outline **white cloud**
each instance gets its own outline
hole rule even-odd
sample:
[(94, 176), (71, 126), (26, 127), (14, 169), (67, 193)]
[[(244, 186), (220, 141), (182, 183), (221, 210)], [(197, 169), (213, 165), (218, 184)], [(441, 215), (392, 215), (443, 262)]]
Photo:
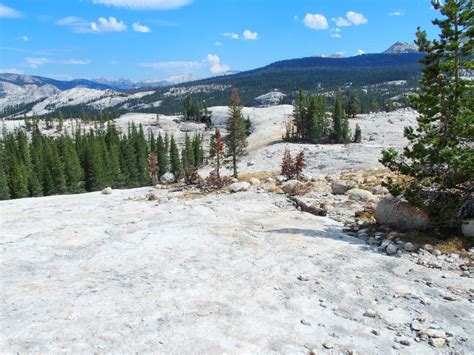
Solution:
[(214, 46), (222, 46), (223, 45), (222, 42), (216, 41), (214, 44)]
[(200, 72), (207, 71), (215, 75), (223, 74), (229, 71), (230, 67), (226, 64), (222, 64), (220, 57), (214, 54), (208, 54), (206, 58), (200, 61), (173, 61), (153, 62), (149, 62), (139, 63), (138, 66), (144, 68), (149, 68), (154, 70), (171, 71), (176, 73), (172, 75), (183, 75), (179, 73), (185, 72), (200, 71)]
[(336, 38), (341, 38), (342, 36), (341, 32), (343, 32), (338, 28), (336, 28), (331, 30), (331, 37)]
[(138, 32), (145, 33), (151, 32), (151, 29), (148, 27), (144, 25), (142, 25), (138, 22), (137, 22), (132, 25), (134, 31)]
[(363, 14), (352, 11), (348, 11), (346, 14), (347, 19), (355, 25), (361, 25), (369, 23), (367, 19)]
[(309, 28), (317, 30), (323, 30), (328, 28), (329, 26), (327, 19), (324, 15), (318, 14), (311, 14), (307, 13), (304, 19), (304, 24)]
[(246, 40), (258, 40), (258, 34), (257, 32), (253, 32), (249, 30), (245, 30), (243, 33), (243, 38)]
[(0, 18), (19, 18), (23, 16), (20, 12), (14, 9), (4, 5), (0, 4)]
[(293, 18), (294, 21), (299, 21), (299, 17), (295, 15)]
[(49, 59), (42, 57), (37, 57), (35, 58), (29, 57), (25, 59), (26, 64), (32, 68), (37, 68), (37, 67), (47, 63), (49, 62)]
[(359, 48), (355, 54), (356, 56), (365, 54), (366, 52), (364, 50), (360, 49)]
[(92, 4), (100, 4), (117, 7), (126, 8), (134, 10), (161, 10), (174, 9), (190, 4), (193, 0), (92, 0)]
[(91, 63), (92, 62), (88, 59), (75, 59), (55, 60), (51, 60), (47, 58), (43, 57), (27, 57), (29, 58), (25, 58), (25, 61), (28, 66), (34, 69), (37, 68), (42, 65), (46, 64), (69, 65), (86, 65)]
[(235, 40), (241, 39), (240, 38), (240, 37), (237, 33), (231, 32), (227, 32), (223, 34), (224, 36), (229, 37)]
[(389, 13), (389, 16), (405, 16), (405, 12), (402, 10), (399, 10)]
[(84, 19), (80, 17), (73, 16), (69, 16), (60, 19), (56, 21), (56, 24), (62, 26), (66, 26), (71, 27), (72, 31), (76, 33), (88, 33), (92, 32), (91, 25), (91, 23)]
[(95, 32), (120, 32), (124, 31), (128, 28), (127, 27), (122, 21), (118, 21), (115, 17), (109, 17), (108, 19), (100, 17), (98, 20), (98, 25), (95, 21), (90, 24), (90, 28)]
[(0, 68), (0, 73), (4, 73), (19, 74), (24, 74), (24, 71), (16, 68)]
[(216, 55), (208, 54), (207, 59), (207, 60), (211, 66), (210, 70), (212, 74), (219, 75), (224, 74), (230, 70), (230, 66), (223, 64), (220, 63), (220, 58)]
[(332, 18), (332, 21), (334, 21), (338, 27), (347, 27), (352, 26), (352, 23), (346, 19), (342, 17), (337, 17), (339, 18)]
[(18, 40), (25, 41), (25, 42), (30, 40), (30, 37), (29, 37), (25, 35), (21, 36), (18, 38)]

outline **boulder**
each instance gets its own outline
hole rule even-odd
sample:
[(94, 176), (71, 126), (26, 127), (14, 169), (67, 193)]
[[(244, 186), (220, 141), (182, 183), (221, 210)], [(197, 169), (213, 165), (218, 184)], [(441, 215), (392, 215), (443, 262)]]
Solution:
[(347, 191), (356, 187), (356, 183), (352, 181), (348, 180), (335, 180), (331, 183), (331, 187), (333, 194), (338, 195), (342, 195), (346, 193)]
[(395, 255), (397, 253), (398, 249), (398, 247), (394, 244), (393, 243), (389, 244), (386, 248), (386, 251), (387, 255)]
[(250, 183), (243, 181), (245, 182), (236, 182), (230, 185), (230, 190), (235, 193), (237, 192), (246, 191), (251, 187)]
[(306, 189), (306, 185), (303, 183), (297, 180), (290, 180), (283, 184), (282, 187), (283, 191), (287, 194), (292, 195), (299, 194), (303, 193)]
[(377, 195), (387, 195), (389, 192), (387, 188), (379, 185), (379, 186), (374, 187), (372, 190), (372, 194)]
[(374, 195), (369, 191), (357, 188), (354, 188), (349, 190), (344, 194), (347, 195), (351, 200), (355, 201), (372, 202), (376, 201), (376, 199)]
[(113, 191), (111, 187), (108, 187), (104, 188), (101, 192), (102, 194), (107, 195), (111, 195)]
[(250, 184), (256, 186), (260, 185), (260, 180), (257, 178), (252, 177), (250, 180)]
[(432, 226), (427, 213), (411, 205), (406, 201), (402, 199), (393, 197), (389, 195), (379, 202), (374, 212), (374, 216), (378, 224), (392, 227), (397, 229), (406, 231), (417, 230), (426, 230)]
[(169, 172), (167, 172), (161, 176), (160, 181), (163, 184), (170, 184), (175, 182), (176, 180), (176, 179), (173, 173)]
[(461, 226), (461, 228), (462, 232), (465, 237), (474, 237), (474, 218), (472, 219), (464, 220)]

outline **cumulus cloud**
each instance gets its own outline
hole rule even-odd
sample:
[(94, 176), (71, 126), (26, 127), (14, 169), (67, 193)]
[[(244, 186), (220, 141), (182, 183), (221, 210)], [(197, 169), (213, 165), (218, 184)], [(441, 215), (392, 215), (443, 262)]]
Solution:
[(336, 28), (331, 30), (331, 37), (336, 38), (340, 38), (342, 37), (341, 30), (338, 28)]
[(98, 23), (94, 22), (93, 21), (90, 25), (92, 31), (97, 32), (120, 32), (124, 31), (128, 28), (127, 27), (122, 21), (118, 21), (115, 17), (104, 18), (100, 17), (98, 20)]
[(352, 26), (352, 23), (346, 19), (342, 17), (337, 17), (339, 18), (332, 18), (332, 19), (336, 24), (336, 26), (341, 27), (347, 27)]
[(193, 0), (92, 0), (92, 4), (101, 4), (116, 7), (127, 8), (133, 10), (163, 10), (174, 9), (190, 4)]
[(229, 37), (235, 40), (241, 39), (240, 38), (240, 37), (237, 33), (231, 32), (227, 32), (223, 34), (224, 36)]
[(138, 66), (144, 68), (149, 68), (154, 70), (158, 70), (172, 72), (176, 73), (172, 75), (177, 75), (184, 72), (193, 72), (198, 71), (200, 72), (207, 71), (215, 75), (219, 75), (224, 74), (230, 70), (230, 66), (221, 63), (220, 57), (214, 54), (208, 54), (206, 58), (200, 61), (172, 61), (150, 62), (139, 63)]
[(319, 14), (313, 14), (307, 13), (303, 21), (306, 27), (316, 30), (324, 30), (328, 28), (329, 26), (327, 18), (323, 15)]
[(92, 62), (88, 59), (73, 59), (57, 60), (53, 60), (43, 57), (27, 57), (29, 58), (25, 58), (25, 63), (30, 67), (34, 69), (37, 68), (42, 65), (46, 64), (69, 65), (84, 65), (89, 64)]
[(257, 32), (253, 32), (249, 30), (245, 30), (243, 33), (243, 38), (246, 40), (258, 40), (258, 34)]
[(22, 17), (22, 14), (18, 11), (14, 9), (4, 5), (0, 4), (0, 18), (18, 18)]
[(145, 33), (151, 32), (151, 29), (148, 27), (144, 25), (142, 25), (138, 22), (137, 22), (132, 25), (134, 31), (138, 32)]
[(219, 75), (224, 74), (230, 70), (230, 66), (223, 64), (220, 63), (220, 59), (217, 55), (209, 54), (208, 53), (207, 60), (211, 66), (210, 70), (212, 74)]
[(346, 14), (347, 19), (355, 25), (361, 25), (369, 23), (367, 19), (363, 14), (352, 11), (348, 11)]
[(360, 49), (359, 48), (355, 54), (356, 56), (365, 54), (366, 52), (364, 50)]

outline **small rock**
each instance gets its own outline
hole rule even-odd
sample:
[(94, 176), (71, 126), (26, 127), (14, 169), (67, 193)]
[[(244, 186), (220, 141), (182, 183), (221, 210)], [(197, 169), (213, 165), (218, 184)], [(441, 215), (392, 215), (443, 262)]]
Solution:
[(307, 326), (311, 326), (311, 323), (303, 319), (299, 322), (302, 322), (300, 323)]
[(113, 191), (111, 187), (108, 187), (104, 188), (101, 192), (102, 194), (107, 195), (111, 195)]
[(372, 328), (371, 333), (377, 336), (381, 335), (380, 334), (380, 331), (376, 330), (377, 329), (373, 329)]
[(255, 164), (255, 162), (253, 161), (249, 161), (247, 164), (248, 167), (256, 165)]
[(369, 191), (357, 188), (354, 188), (349, 190), (344, 194), (348, 196), (350, 200), (357, 201), (369, 202), (373, 202), (377, 201), (373, 194)]
[(250, 184), (256, 186), (260, 185), (260, 180), (257, 178), (252, 177), (250, 180)]
[(235, 193), (237, 192), (246, 191), (250, 188), (251, 185), (249, 183), (244, 181), (245, 182), (237, 182), (230, 185), (230, 190)]
[(411, 324), (411, 329), (415, 331), (419, 331), (421, 328), (421, 324), (417, 321), (413, 321)]
[(411, 345), (411, 341), (407, 339), (402, 339), (398, 342), (401, 344), (406, 346), (410, 346)]
[(448, 293), (448, 294), (443, 295), (443, 299), (450, 301), (456, 301), (460, 300), (460, 298), (452, 293)]
[(441, 338), (430, 338), (430, 343), (433, 347), (440, 348), (444, 346), (446, 341), (445, 339)]
[(298, 280), (303, 281), (305, 282), (310, 280), (310, 277), (306, 275), (299, 275), (297, 278)]
[(392, 243), (388, 245), (386, 249), (386, 253), (389, 255), (395, 255), (397, 253), (398, 249), (398, 247), (394, 244)]
[(175, 182), (176, 180), (174, 173), (168, 172), (164, 174), (160, 177), (160, 182), (163, 184), (171, 184)]
[(409, 252), (413, 252), (416, 251), (417, 248), (416, 247), (413, 243), (409, 242), (408, 242), (404, 244), (404, 249)]
[(303, 183), (297, 180), (290, 180), (283, 184), (282, 187), (283, 191), (287, 194), (292, 195), (299, 194), (297, 195), (304, 193), (306, 189), (306, 185)]
[(312, 349), (311, 351), (310, 349), (309, 355), (318, 355), (318, 351), (316, 349)]
[(437, 256), (441, 256), (442, 254), (440, 250), (436, 249), (435, 248), (432, 252), (433, 255)]
[(385, 187), (381, 186), (377, 186), (372, 189), (372, 194), (377, 195), (385, 195), (389, 193), (388, 189)]
[(363, 315), (367, 317), (374, 318), (376, 318), (378, 314), (375, 310), (371, 309), (367, 309), (364, 313)]
[(333, 194), (338, 195), (342, 195), (346, 193), (349, 190), (356, 187), (356, 183), (352, 181), (348, 180), (336, 180), (331, 183), (331, 187)]
[(330, 343), (332, 342), (326, 341), (328, 342), (325, 342), (322, 344), (325, 349), (332, 349), (334, 348), (334, 344)]
[(148, 195), (147, 196), (147, 200), (150, 201), (155, 201), (159, 200), (159, 197), (156, 195), (152, 193)]
[(435, 329), (431, 329), (423, 328), (424, 329), (420, 329), (419, 334), (421, 335), (425, 335), (431, 338), (439, 338), (446, 339), (446, 334), (444, 331)]

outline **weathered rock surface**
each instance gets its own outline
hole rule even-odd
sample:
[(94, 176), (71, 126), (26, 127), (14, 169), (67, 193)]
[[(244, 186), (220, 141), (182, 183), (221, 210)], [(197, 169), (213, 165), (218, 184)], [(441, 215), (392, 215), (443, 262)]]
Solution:
[(431, 227), (431, 222), (430, 222), (427, 214), (423, 211), (410, 205), (409, 203), (401, 199), (388, 196), (381, 200), (376, 207), (374, 214), (377, 223), (397, 228), (397, 229), (406, 231), (415, 230), (425, 230)]
[(350, 180), (336, 180), (331, 183), (331, 187), (333, 194), (338, 195), (342, 195), (346, 193), (349, 190), (356, 187), (356, 183)]
[(474, 219), (467, 219), (469, 220), (464, 220), (462, 225), (461, 227), (463, 235), (467, 237), (474, 237)]
[(176, 180), (176, 179), (173, 173), (169, 172), (167, 172), (161, 176), (160, 181), (163, 184), (171, 184), (175, 182)]
[(106, 195), (110, 195), (114, 192), (113, 191), (111, 187), (108, 187), (104, 188), (101, 192), (102, 194)]
[(349, 190), (345, 193), (349, 198), (350, 199), (355, 201), (374, 202), (377, 200), (373, 194), (369, 191), (357, 188), (354, 188)]
[(283, 191), (287, 194), (292, 195), (300, 194), (306, 190), (306, 185), (303, 183), (297, 180), (291, 180), (286, 182), (282, 185), (282, 187)]

